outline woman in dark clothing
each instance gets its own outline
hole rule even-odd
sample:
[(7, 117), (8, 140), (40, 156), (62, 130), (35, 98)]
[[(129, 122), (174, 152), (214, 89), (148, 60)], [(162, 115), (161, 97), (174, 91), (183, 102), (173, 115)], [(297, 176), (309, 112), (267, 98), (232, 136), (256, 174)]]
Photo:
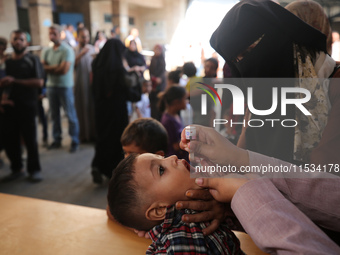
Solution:
[[(293, 105), (287, 105), (287, 115), (281, 115), (281, 103), (272, 114), (264, 116), (252, 114), (250, 119), (258, 119), (264, 121), (264, 125), (260, 127), (247, 127), (245, 135), (247, 149), (290, 162), (301, 162), (308, 163), (311, 151), (320, 140), (324, 128), (327, 122), (328, 109), (326, 103), (327, 92), (323, 91), (322, 85), (309, 82), (305, 78), (327, 78), (333, 71), (335, 63), (326, 53), (326, 36), (307, 24), (293, 14), (274, 2), (267, 0), (244, 0), (234, 6), (227, 14), (220, 25), (212, 36), (210, 41), (212, 46), (226, 61), (231, 68), (233, 77), (252, 78), (299, 78), (294, 81), (290, 79), (270, 80), (267, 84), (261, 81), (261, 85), (252, 86), (254, 91), (253, 96), (255, 109), (270, 109), (272, 105), (272, 88), (277, 86), (279, 93), (282, 87), (299, 87), (311, 91), (311, 100), (304, 105), (313, 117), (305, 115)], [(295, 127), (285, 127), (281, 124), (273, 126), (264, 119), (276, 119), (281, 121), (285, 119), (293, 119), (299, 124)], [(319, 61), (320, 65), (328, 68), (325, 77), (320, 77), (315, 63)]]
[(119, 39), (109, 39), (106, 43), (92, 64), (93, 76), (93, 89), (95, 113), (96, 142), (95, 149), (95, 155), (92, 162), (92, 172), (93, 181), (98, 184), (102, 183), (102, 174), (111, 179), (112, 171), (123, 158), (123, 150), (120, 142), (120, 138), (124, 130), (128, 123), (128, 117), (126, 104), (127, 98), (127, 90), (124, 84), (124, 75), (126, 71), (123, 64), (123, 55), (125, 47)]
[(154, 55), (151, 60), (149, 71), (150, 71), (150, 76), (152, 83), (152, 91), (149, 96), (150, 100), (151, 114), (152, 117), (158, 120), (162, 119), (161, 118), (161, 114), (158, 109), (157, 104), (158, 106), (158, 93), (164, 90), (166, 85), (166, 81), (165, 58), (163, 48), (160, 44), (154, 46)]
[[(126, 50), (124, 54), (126, 60), (125, 65), (128, 66), (127, 69), (130, 72), (136, 72), (138, 76), (142, 79), (143, 77), (143, 72), (145, 71), (146, 67), (146, 63), (143, 55), (138, 52), (137, 47), (135, 40), (131, 40), (129, 44), (129, 46)], [(133, 111), (132, 106), (132, 104), (129, 100), (127, 103), (128, 111), (128, 115), (131, 117)]]
[(129, 67), (130, 67), (129, 71), (133, 71), (137, 72), (141, 77), (146, 68), (146, 63), (143, 55), (138, 52), (136, 42), (133, 40), (131, 40), (129, 46), (129, 47), (125, 52), (124, 56), (126, 60)]

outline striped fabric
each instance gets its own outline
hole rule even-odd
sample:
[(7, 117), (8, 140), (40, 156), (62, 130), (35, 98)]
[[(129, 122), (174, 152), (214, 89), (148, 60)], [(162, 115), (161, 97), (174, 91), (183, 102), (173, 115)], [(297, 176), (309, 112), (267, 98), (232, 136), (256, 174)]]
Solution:
[(209, 223), (185, 223), (181, 220), (182, 214), (192, 214), (196, 211), (186, 209), (184, 210), (176, 210), (174, 205), (168, 207), (166, 217), (163, 223), (154, 227), (153, 229), (148, 232), (153, 242), (149, 247), (146, 254), (163, 254), (186, 255), (218, 255), (223, 254), (227, 255), (234, 254), (244, 254), (240, 248), (240, 242), (226, 224), (221, 224), (219, 228), (212, 234), (204, 237), (202, 230), (207, 227)]

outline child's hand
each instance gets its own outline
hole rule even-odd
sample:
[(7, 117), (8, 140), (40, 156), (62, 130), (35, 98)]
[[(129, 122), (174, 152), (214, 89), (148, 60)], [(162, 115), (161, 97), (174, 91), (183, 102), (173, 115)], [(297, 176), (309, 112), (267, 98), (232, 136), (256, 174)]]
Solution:
[(182, 221), (187, 223), (192, 222), (201, 222), (210, 221), (210, 225), (203, 230), (204, 235), (208, 235), (214, 232), (224, 220), (227, 215), (226, 212), (227, 211), (226, 204), (217, 202), (211, 195), (208, 190), (188, 190), (186, 194), (190, 199), (199, 199), (201, 200), (180, 201), (176, 203), (176, 209), (190, 209), (200, 211), (202, 211), (196, 214), (186, 214), (182, 216)]

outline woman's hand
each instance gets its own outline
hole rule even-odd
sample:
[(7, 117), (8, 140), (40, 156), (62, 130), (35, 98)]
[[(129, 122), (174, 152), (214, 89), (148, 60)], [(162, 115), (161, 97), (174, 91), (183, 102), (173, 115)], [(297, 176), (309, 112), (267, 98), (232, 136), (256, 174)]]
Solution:
[[(238, 147), (234, 145), (215, 130), (214, 129), (201, 126), (197, 125), (189, 125), (196, 128), (196, 132), (197, 140), (190, 141), (186, 139), (185, 134), (185, 128), (181, 134), (181, 138), (180, 147), (184, 150), (188, 151), (190, 156), (190, 152), (194, 152), (195, 156), (203, 158), (207, 161), (216, 164), (228, 166), (229, 165), (238, 167), (249, 165), (249, 157), (247, 151)], [(196, 160), (190, 158), (191, 162), (192, 161)]]
[(254, 175), (247, 175), (231, 174), (226, 178), (197, 178), (195, 182), (199, 186), (203, 188), (209, 189), (209, 191), (213, 198), (220, 202), (225, 203), (230, 203), (237, 190), (244, 184), (250, 180), (252, 178), (254, 178)]
[(191, 199), (200, 199), (198, 200), (180, 201), (176, 203), (176, 209), (190, 209), (195, 210), (200, 212), (193, 214), (186, 214), (182, 216), (182, 221), (187, 223), (194, 222), (203, 222), (210, 221), (210, 225), (203, 230), (204, 235), (208, 235), (214, 232), (224, 220), (226, 216), (226, 204), (217, 202), (211, 195), (208, 190), (187, 190), (186, 195)]

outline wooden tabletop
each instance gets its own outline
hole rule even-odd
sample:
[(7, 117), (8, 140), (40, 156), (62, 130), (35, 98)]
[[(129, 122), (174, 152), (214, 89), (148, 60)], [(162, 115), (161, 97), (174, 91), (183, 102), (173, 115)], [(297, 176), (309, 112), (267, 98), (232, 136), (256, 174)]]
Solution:
[[(0, 194), (0, 253), (12, 255), (22, 254), (27, 255), (42, 255), (46, 254), (50, 255), (65, 254), (75, 255), (82, 254), (120, 255), (133, 254), (133, 255), (144, 254), (150, 243), (149, 239), (141, 238), (137, 237), (133, 232), (108, 219), (105, 210), (37, 199), (5, 194)], [(248, 235), (239, 232), (235, 232), (241, 242), (241, 248), (248, 254), (264, 254), (257, 248)]]

